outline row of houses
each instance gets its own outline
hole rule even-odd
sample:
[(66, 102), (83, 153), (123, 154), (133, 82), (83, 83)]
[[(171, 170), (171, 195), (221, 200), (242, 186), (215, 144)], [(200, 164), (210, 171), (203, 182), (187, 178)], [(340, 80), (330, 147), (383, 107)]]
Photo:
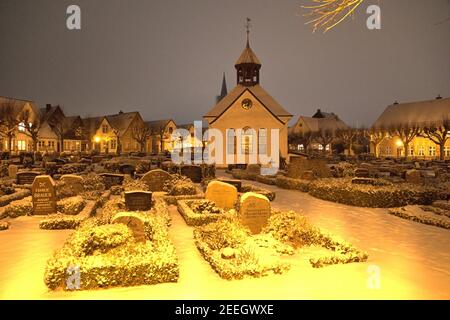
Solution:
[(37, 151), (46, 153), (57, 152), (66, 152), (70, 153), (96, 150), (100, 153), (111, 154), (137, 152), (157, 153), (173, 150), (177, 142), (173, 139), (172, 134), (178, 127), (188, 130), (191, 134), (191, 138), (183, 142), (184, 146), (194, 145), (194, 127), (190, 124), (178, 126), (172, 119), (153, 121), (144, 121), (139, 112), (121, 112), (117, 114), (95, 117), (66, 116), (61, 106), (48, 104), (43, 108), (39, 108), (36, 102), (6, 97), (0, 97), (1, 128), (0, 143), (0, 150), (15, 153)]

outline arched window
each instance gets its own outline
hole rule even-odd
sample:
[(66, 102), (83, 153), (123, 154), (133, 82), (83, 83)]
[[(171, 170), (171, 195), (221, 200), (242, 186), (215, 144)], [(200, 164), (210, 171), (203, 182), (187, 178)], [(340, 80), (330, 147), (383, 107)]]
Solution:
[(228, 155), (232, 155), (236, 154), (236, 143), (235, 130), (232, 128), (228, 129), (227, 130), (227, 153)]
[(253, 152), (253, 144), (254, 134), (254, 130), (248, 127), (247, 127), (243, 129), (241, 141), (241, 146), (242, 154), (252, 154)]

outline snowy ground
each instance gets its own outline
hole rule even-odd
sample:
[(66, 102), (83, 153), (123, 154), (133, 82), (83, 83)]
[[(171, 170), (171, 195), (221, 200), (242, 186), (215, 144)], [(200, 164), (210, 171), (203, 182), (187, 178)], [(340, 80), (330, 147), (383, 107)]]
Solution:
[[(170, 207), (173, 223), (169, 233), (177, 249), (180, 265), (180, 278), (178, 283), (80, 292), (49, 292), (43, 282), (45, 263), (55, 249), (59, 248), (71, 231), (44, 231), (38, 229), (39, 217), (23, 217), (13, 220), (10, 230), (0, 232), (0, 299), (368, 299), (427, 299), (431, 298), (450, 299), (450, 231), (405, 220), (389, 215), (385, 209), (369, 209), (352, 207), (319, 200), (301, 192), (286, 190), (250, 182), (278, 192), (273, 206), (282, 209), (302, 210), (313, 223), (347, 240), (370, 255), (369, 262), (327, 267), (322, 269), (313, 269), (307, 261), (308, 252), (302, 252), (291, 258), (292, 268), (287, 274), (237, 281), (222, 280), (201, 257), (192, 240), (192, 228), (188, 228), (174, 207)], [(371, 274), (367, 272), (373, 265), (380, 268), (380, 288), (369, 288)]]

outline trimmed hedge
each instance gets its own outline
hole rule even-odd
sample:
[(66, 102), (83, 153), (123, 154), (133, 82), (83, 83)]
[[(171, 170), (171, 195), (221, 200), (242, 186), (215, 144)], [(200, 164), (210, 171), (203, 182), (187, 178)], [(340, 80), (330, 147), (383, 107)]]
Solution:
[(274, 201), (276, 196), (276, 192), (272, 191), (247, 184), (241, 186), (241, 193), (251, 192), (259, 194), (266, 196), (269, 200), (270, 201)]
[(25, 189), (16, 189), (16, 192), (11, 194), (0, 196), (0, 207), (5, 206), (12, 202), (13, 201), (20, 200), (31, 195), (31, 190)]
[(448, 216), (436, 214), (429, 211), (425, 211), (421, 212), (418, 211), (414, 212), (410, 210), (406, 207), (400, 208), (389, 209), (389, 214), (408, 220), (432, 226), (440, 227), (446, 229), (450, 229), (450, 219)]
[(348, 243), (338, 239), (332, 235), (323, 233), (320, 229), (310, 224), (305, 217), (294, 212), (274, 212), (269, 219), (268, 226), (262, 231), (270, 234), (276, 239), (292, 246), (295, 248), (309, 246), (320, 246), (332, 251), (332, 254), (323, 256), (310, 258), (309, 263), (315, 268), (320, 268), (328, 265), (339, 264), (346, 264), (354, 262), (365, 262), (368, 258), (368, 254), (359, 250)]
[[(72, 266), (78, 267), (80, 272), (80, 290), (123, 286), (121, 287), (154, 284), (166, 282), (177, 282), (179, 275), (179, 267), (175, 249), (168, 236), (168, 212), (135, 212), (144, 220), (145, 232), (148, 240), (144, 243), (136, 243), (127, 226), (120, 224), (102, 224), (103, 222), (97, 219), (88, 219), (72, 234), (61, 249), (57, 250), (53, 257), (48, 260), (44, 278), (45, 284), (52, 290), (60, 289), (69, 290), (66, 286), (68, 268)], [(168, 210), (161, 200), (157, 205), (157, 209)]]
[(40, 221), (39, 226), (40, 229), (51, 230), (60, 230), (75, 229), (79, 227), (81, 223), (90, 217), (94, 216), (99, 203), (94, 201), (86, 201), (83, 209), (78, 215), (57, 214), (51, 215)]
[(307, 180), (303, 180), (290, 178), (283, 176), (277, 176), (276, 181), (276, 185), (279, 187), (284, 189), (297, 190), (304, 192), (308, 192), (310, 187), (311, 181)]
[(80, 196), (77, 196), (73, 197), (65, 198), (57, 202), (57, 211), (63, 214), (70, 215), (76, 215), (82, 211), (86, 204), (86, 201)]
[(177, 201), (177, 207), (178, 211), (181, 215), (185, 221), (187, 225), (192, 226), (201, 226), (209, 223), (218, 221), (220, 219), (228, 217), (234, 217), (236, 213), (235, 214), (235, 210), (226, 212), (224, 211), (221, 213), (201, 213), (193, 211), (192, 206), (195, 203), (199, 203), (208, 201), (204, 199), (194, 200), (181, 200)]
[[(265, 235), (257, 236), (250, 236), (247, 230), (236, 221), (224, 219), (217, 222), (194, 229), (194, 237), (196, 245), (205, 260), (209, 262), (212, 268), (218, 273), (220, 277), (228, 280), (237, 279), (242, 279), (246, 277), (258, 277), (265, 276), (269, 274), (280, 274), (290, 269), (290, 264), (282, 261), (276, 257), (286, 252), (283, 245), (274, 239)], [(281, 252), (277, 252), (277, 248), (283, 248)], [(224, 256), (225, 252), (229, 252), (225, 258)]]
[(438, 200), (440, 197), (438, 190), (432, 187), (427, 187), (404, 183), (402, 184), (392, 184), (381, 186), (377, 186), (352, 184), (350, 179), (323, 179), (312, 182), (309, 186), (309, 194), (315, 197), (325, 200), (361, 207), (384, 208), (400, 207), (410, 204), (431, 204), (434, 200)]

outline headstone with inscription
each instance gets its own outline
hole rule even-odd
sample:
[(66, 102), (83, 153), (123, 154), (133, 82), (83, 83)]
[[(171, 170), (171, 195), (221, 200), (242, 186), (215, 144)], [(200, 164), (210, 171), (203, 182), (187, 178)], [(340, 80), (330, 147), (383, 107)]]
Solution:
[(151, 209), (152, 203), (152, 192), (140, 191), (128, 191), (130, 192), (125, 192), (125, 202), (127, 210), (132, 211), (146, 211)]
[(263, 228), (267, 225), (268, 220), (271, 214), (270, 202), (267, 197), (253, 192), (250, 192), (243, 195), (240, 200), (240, 209), (239, 218), (242, 224), (248, 227), (253, 234), (257, 234), (261, 232)]
[(202, 169), (200, 166), (192, 165), (185, 165), (181, 167), (181, 174), (189, 178), (195, 183), (200, 183), (202, 180)]
[(34, 179), (38, 176), (42, 174), (38, 172), (28, 171), (24, 171), (22, 172), (18, 172), (17, 175), (17, 184), (20, 185), (29, 185), (33, 184)]
[(115, 215), (111, 221), (112, 224), (119, 223), (126, 224), (132, 232), (134, 237), (137, 242), (144, 242), (147, 240), (146, 237), (144, 223), (143, 219), (136, 214), (131, 212), (120, 212)]
[(56, 205), (56, 199), (55, 182), (50, 176), (46, 175), (36, 176), (32, 185), (32, 191), (33, 213), (35, 215), (45, 215), (52, 214), (57, 212)]
[(234, 208), (234, 206), (238, 198), (238, 191), (236, 187), (230, 184), (220, 181), (211, 181), (208, 185), (206, 190), (205, 197), (206, 199), (214, 202), (218, 207), (226, 209), (230, 209)]
[(167, 181), (171, 179), (171, 175), (167, 172), (163, 170), (159, 169), (155, 169), (148, 172), (141, 178), (141, 182), (142, 181), (148, 185), (150, 191), (154, 192), (158, 192), (163, 191), (163, 187), (166, 181)]

